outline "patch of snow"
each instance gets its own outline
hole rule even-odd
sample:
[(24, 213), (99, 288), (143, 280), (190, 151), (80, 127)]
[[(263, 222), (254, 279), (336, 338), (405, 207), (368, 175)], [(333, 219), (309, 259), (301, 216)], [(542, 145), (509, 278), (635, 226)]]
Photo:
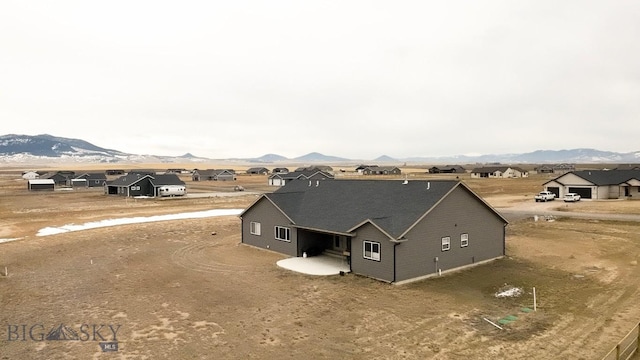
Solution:
[(0, 243), (4, 243), (14, 241), (22, 239), (20, 238), (6, 238), (4, 239), (0, 239)]
[(515, 287), (510, 287), (504, 288), (504, 287), (494, 295), (498, 298), (513, 297), (517, 297), (523, 294), (523, 290), (521, 288)]
[(43, 236), (54, 235), (67, 232), (76, 231), (121, 225), (134, 224), (147, 222), (151, 222), (186, 219), (203, 218), (219, 216), (224, 216), (239, 215), (244, 209), (214, 209), (212, 210), (175, 214), (159, 215), (144, 217), (139, 217), (112, 219), (90, 222), (79, 225), (75, 224), (69, 224), (58, 227), (47, 227), (39, 230), (36, 236)]

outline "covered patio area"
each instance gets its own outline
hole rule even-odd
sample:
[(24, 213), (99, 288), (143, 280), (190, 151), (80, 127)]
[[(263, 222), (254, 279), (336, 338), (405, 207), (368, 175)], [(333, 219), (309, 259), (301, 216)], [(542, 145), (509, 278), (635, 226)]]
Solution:
[(348, 263), (345, 258), (340, 258), (329, 255), (317, 255), (319, 256), (305, 257), (294, 257), (281, 260), (276, 263), (278, 266), (292, 271), (312, 275), (328, 276), (329, 275), (337, 275), (342, 272), (347, 273), (351, 271)]

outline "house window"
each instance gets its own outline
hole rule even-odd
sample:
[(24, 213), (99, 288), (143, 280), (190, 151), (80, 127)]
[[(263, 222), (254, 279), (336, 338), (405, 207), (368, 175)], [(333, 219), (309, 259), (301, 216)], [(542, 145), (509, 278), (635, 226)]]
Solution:
[(460, 246), (463, 247), (467, 247), (468, 245), (468, 234), (464, 233), (465, 234), (461, 234), (460, 239)]
[(450, 250), (450, 237), (448, 236), (446, 237), (442, 237), (441, 242), (441, 249), (442, 251), (446, 251)]
[(380, 243), (377, 242), (365, 241), (363, 243), (363, 257), (366, 259), (374, 260), (376, 261), (380, 261)]
[(290, 236), (290, 228), (278, 226), (275, 226), (275, 239), (277, 240), (289, 242), (291, 241)]
[(250, 233), (253, 235), (261, 235), (261, 224), (258, 222), (251, 222), (250, 225)]

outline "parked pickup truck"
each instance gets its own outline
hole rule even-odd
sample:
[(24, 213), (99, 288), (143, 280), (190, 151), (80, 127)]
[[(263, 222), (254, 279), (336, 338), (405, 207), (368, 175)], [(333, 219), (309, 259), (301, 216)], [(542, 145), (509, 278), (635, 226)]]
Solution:
[(547, 191), (543, 191), (539, 193), (534, 197), (534, 198), (536, 202), (543, 202), (550, 201), (554, 200), (556, 196), (553, 192)]

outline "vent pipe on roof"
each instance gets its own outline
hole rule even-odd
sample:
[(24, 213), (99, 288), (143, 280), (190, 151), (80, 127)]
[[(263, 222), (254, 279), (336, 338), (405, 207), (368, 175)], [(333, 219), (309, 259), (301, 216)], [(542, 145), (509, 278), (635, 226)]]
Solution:
[(408, 185), (408, 179), (406, 174), (405, 177), (405, 178), (402, 184), (406, 185), (407, 183)]
[(431, 189), (430, 188), (430, 182), (427, 182), (427, 190)]
[(316, 187), (318, 187), (320, 182), (318, 179), (316, 182)]
[(310, 181), (309, 179), (309, 185), (308, 186), (310, 187), (312, 183), (311, 179)]

